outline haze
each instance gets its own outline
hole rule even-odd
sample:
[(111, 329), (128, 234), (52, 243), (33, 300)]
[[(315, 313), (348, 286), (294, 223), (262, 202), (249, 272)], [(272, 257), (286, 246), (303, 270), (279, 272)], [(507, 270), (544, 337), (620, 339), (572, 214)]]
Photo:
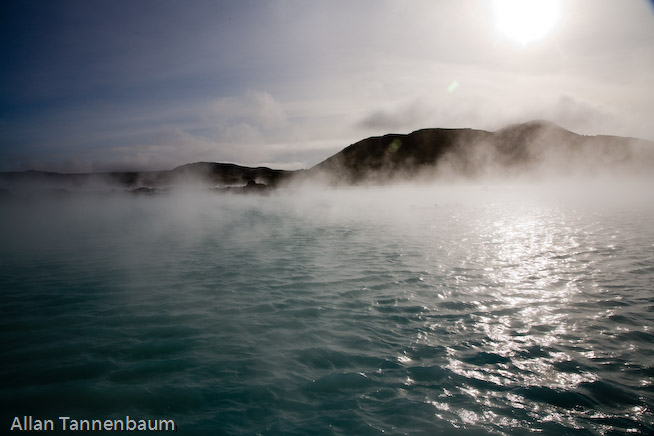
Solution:
[(500, 29), (494, 2), (475, 0), (463, 2), (427, 1), (298, 2), (297, 1), (138, 1), (104, 1), (4, 2), (0, 16), (4, 59), (0, 68), (0, 171), (43, 170), (68, 172), (166, 169), (196, 161), (225, 162), (286, 169), (308, 168), (361, 138), (393, 132), (404, 133), (427, 127), (467, 127), (493, 130), (513, 122), (545, 118), (577, 133), (622, 135), (654, 140), (651, 116), (654, 111), (654, 9), (648, 0), (579, 0), (560, 2), (557, 18), (537, 37), (512, 37)]

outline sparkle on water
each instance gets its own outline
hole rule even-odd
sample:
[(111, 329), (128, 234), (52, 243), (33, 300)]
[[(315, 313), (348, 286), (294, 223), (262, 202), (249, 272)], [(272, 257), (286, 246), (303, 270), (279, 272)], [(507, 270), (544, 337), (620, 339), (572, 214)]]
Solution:
[(1, 397), (3, 426), (14, 416), (142, 417), (175, 419), (182, 434), (512, 434), (579, 435), (648, 434), (654, 433), (654, 367), (654, 202), (651, 194), (608, 196), (606, 192), (551, 191), (534, 187), (378, 189), (283, 193), (266, 197), (190, 195), (126, 198), (121, 196), (37, 205), (15, 205), (0, 216), (3, 353)]

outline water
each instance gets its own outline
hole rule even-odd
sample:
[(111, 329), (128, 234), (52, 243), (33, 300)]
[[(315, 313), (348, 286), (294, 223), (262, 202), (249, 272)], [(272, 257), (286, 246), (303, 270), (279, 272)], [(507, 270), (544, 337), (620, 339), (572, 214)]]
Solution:
[(112, 196), (4, 204), (0, 224), (0, 268), (2, 351), (0, 398), (0, 425), (9, 430), (14, 417), (98, 419), (133, 417), (140, 419), (175, 419), (180, 434), (311, 435), (473, 435), (488, 434), (599, 435), (654, 434), (654, 196), (642, 187), (607, 189), (460, 186), (456, 187), (384, 188), (316, 192), (307, 190), (262, 197), (186, 193), (149, 197)]

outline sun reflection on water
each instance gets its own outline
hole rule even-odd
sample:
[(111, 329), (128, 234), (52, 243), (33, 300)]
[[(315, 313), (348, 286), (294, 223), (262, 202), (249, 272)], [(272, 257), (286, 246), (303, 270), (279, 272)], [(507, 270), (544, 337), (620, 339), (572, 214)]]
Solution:
[(470, 255), (476, 257), (476, 263), (488, 265), (482, 284), (475, 287), (478, 292), (485, 294), (487, 303), (482, 312), (469, 314), (473, 330), (483, 335), (483, 342), (479, 348), (488, 349), (494, 354), (511, 362), (494, 365), (490, 368), (468, 363), (454, 358), (450, 359), (450, 368), (459, 374), (502, 385), (541, 386), (557, 387), (572, 386), (594, 379), (588, 375), (559, 373), (552, 364), (570, 359), (565, 353), (540, 352), (534, 357), (534, 350), (547, 350), (560, 341), (561, 337), (568, 333), (568, 310), (562, 310), (577, 291), (569, 266), (575, 259), (569, 255), (579, 244), (569, 232), (562, 236), (556, 234), (556, 227), (551, 225), (551, 220), (556, 220), (555, 211), (536, 208), (523, 208), (514, 211), (510, 219), (504, 216), (479, 221), (476, 230), (483, 235), (476, 252)]
[[(451, 401), (429, 396), (426, 401), (437, 410), (436, 416), (449, 420), (454, 427), (479, 425), (493, 431), (522, 427), (530, 420), (576, 429), (589, 429), (602, 435), (616, 428), (601, 421), (609, 418), (595, 417), (591, 427), (587, 422), (592, 412), (593, 397), (585, 392), (588, 387), (602, 386), (602, 375), (592, 362), (612, 351), (598, 349), (588, 332), (616, 315), (592, 304), (605, 290), (602, 282), (608, 275), (600, 266), (602, 259), (614, 257), (620, 245), (612, 243), (598, 248), (597, 238), (606, 236), (599, 220), (590, 220), (581, 213), (532, 203), (511, 205), (510, 215), (504, 205), (490, 204), (473, 218), (467, 228), (464, 220), (453, 219), (450, 229), (460, 241), (460, 247), (436, 246), (438, 251), (425, 257), (439, 262), (434, 269), (447, 284), (443, 285), (426, 275), (420, 280), (434, 286), (433, 301), (427, 305), (424, 325), (415, 340), (416, 346), (444, 347), (445, 357), (442, 366), (461, 379), (451, 396), (466, 398), (470, 406), (454, 410)], [(525, 411), (513, 418), (496, 414), (503, 406)], [(609, 330), (615, 335), (628, 331), (628, 327), (617, 326)], [(638, 350), (616, 344), (617, 354)], [(398, 360), (409, 365), (420, 364), (403, 355)], [(432, 232), (443, 232), (442, 226), (433, 225)], [(636, 418), (636, 410), (625, 415)]]

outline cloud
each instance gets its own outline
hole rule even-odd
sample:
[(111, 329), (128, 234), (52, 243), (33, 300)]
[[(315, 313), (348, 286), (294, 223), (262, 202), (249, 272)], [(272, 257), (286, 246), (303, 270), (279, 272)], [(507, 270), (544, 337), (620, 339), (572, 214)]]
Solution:
[(284, 105), (267, 92), (249, 89), (239, 95), (219, 98), (197, 106), (194, 110), (199, 121), (192, 123), (174, 123), (158, 126), (142, 131), (123, 131), (122, 145), (101, 148), (86, 160), (87, 166), (96, 171), (103, 170), (131, 169), (135, 170), (152, 169), (165, 169), (191, 162), (205, 161), (229, 162), (251, 166), (267, 166), (286, 169), (307, 168), (346, 146), (348, 142), (333, 134), (313, 135), (318, 130), (312, 121), (295, 114), (292, 122)]
[[(580, 132), (628, 135), (654, 139), (654, 126), (650, 121), (654, 106), (649, 90), (654, 63), (650, 50), (654, 36), (648, 4), (631, 1), (617, 7), (613, 1), (567, 1), (562, 21), (553, 35), (526, 49), (508, 43), (495, 30), (489, 2), (366, 2), (300, 2), (281, 0), (262, 4), (209, 2), (192, 9), (170, 2), (156, 7), (137, 6), (128, 18), (110, 2), (99, 8), (65, 9), (63, 22), (41, 17), (52, 32), (35, 33), (17, 29), (16, 41), (29, 42), (35, 59), (8, 68), (3, 87), (8, 91), (7, 114), (0, 122), (0, 171), (24, 168), (28, 163), (42, 162), (42, 168), (119, 168), (159, 169), (198, 160), (231, 161), (247, 165), (268, 163), (312, 165), (366, 136), (434, 127), (467, 127), (494, 130), (508, 123), (543, 117)], [(11, 59), (26, 59), (20, 45), (14, 48)], [(117, 23), (123, 31), (115, 33)]]
[[(462, 127), (490, 130), (495, 130), (508, 124), (536, 119), (547, 119), (576, 132), (587, 134), (603, 134), (640, 137), (646, 139), (654, 139), (654, 127), (649, 120), (647, 108), (652, 106), (652, 100), (637, 94), (626, 84), (608, 84), (598, 79), (571, 77), (560, 74), (519, 74), (508, 71), (497, 71), (472, 65), (467, 66), (441, 64), (431, 69), (427, 69), (421, 74), (413, 73), (414, 86), (421, 92), (403, 97), (391, 88), (401, 86), (397, 81), (382, 80), (379, 94), (386, 92), (385, 98), (367, 101), (360, 116), (353, 122), (353, 127), (363, 134), (407, 133), (422, 128), (441, 127), (445, 128)], [(448, 92), (448, 86), (455, 80), (459, 84), (452, 92)]]
[(425, 109), (419, 101), (414, 101), (394, 109), (377, 109), (366, 115), (359, 121), (356, 124), (359, 128), (378, 131), (388, 131), (405, 130), (422, 122), (426, 117)]
[(611, 113), (609, 109), (583, 101), (567, 95), (561, 95), (555, 103), (544, 112), (543, 118), (549, 119), (561, 125), (579, 132), (596, 132), (603, 127), (604, 129), (611, 130), (616, 120), (616, 115)]
[(581, 97), (565, 94), (561, 94), (544, 101), (540, 107), (526, 108), (520, 121), (531, 119), (544, 119), (552, 121), (565, 128), (580, 134), (593, 135), (601, 134), (623, 136), (632, 136), (650, 140), (654, 140), (654, 130), (647, 116), (636, 111), (630, 112), (620, 105), (601, 102), (590, 102)]
[(247, 124), (259, 132), (274, 131), (283, 128), (287, 125), (287, 116), (281, 104), (268, 92), (247, 89), (242, 96), (230, 97), (224, 97), (216, 99), (209, 104), (208, 113), (209, 121), (214, 122), (217, 128), (225, 130), (229, 129), (236, 125)]

